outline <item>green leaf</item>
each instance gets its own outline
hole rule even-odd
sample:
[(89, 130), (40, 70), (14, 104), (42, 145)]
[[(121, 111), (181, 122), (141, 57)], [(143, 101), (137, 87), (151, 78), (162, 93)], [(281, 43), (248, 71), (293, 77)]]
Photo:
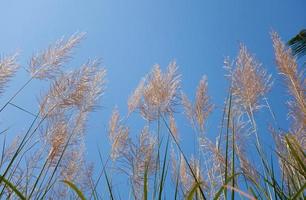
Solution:
[(78, 197), (82, 200), (86, 200), (85, 196), (83, 194), (77, 187), (75, 184), (67, 180), (62, 180), (61, 182), (65, 183), (67, 185), (73, 190), (77, 193)]
[(27, 199), (23, 196), (23, 194), (15, 187), (17, 186), (15, 186), (9, 181), (2, 176), (0, 174), (0, 180), (4, 182), (8, 187), (14, 191), (14, 192), (20, 199), (25, 200)]
[(201, 183), (199, 182), (195, 182), (193, 186), (192, 187), (192, 188), (189, 192), (186, 198), (186, 200), (192, 200), (197, 189), (198, 188), (200, 188)]
[(146, 200), (148, 199), (148, 188), (147, 183), (148, 185), (148, 165), (146, 165), (144, 175), (144, 194), (143, 199)]
[(298, 56), (296, 57), (301, 57), (305, 55), (306, 55), (306, 29), (302, 30), (295, 36), (291, 39), (289, 40), (287, 44), (291, 47), (293, 55)]
[[(230, 122), (231, 113), (232, 99), (232, 93), (230, 90), (229, 104), (227, 116), (227, 120), (226, 137), (226, 150), (225, 155), (226, 153), (225, 158), (225, 170), (224, 183), (226, 183), (228, 178), (228, 160), (229, 144), (229, 138)], [(226, 199), (227, 197), (227, 189), (224, 189), (224, 195)]]
[[(232, 176), (235, 174), (235, 131), (234, 122), (232, 122), (233, 129), (232, 136), (232, 174), (231, 172)], [(235, 198), (235, 194), (234, 190), (232, 190), (231, 195), (231, 199), (234, 200)], [(235, 178), (233, 178), (232, 181), (232, 186), (234, 189), (235, 185)]]
[[(295, 159), (299, 164), (302, 168), (303, 172), (303, 176), (306, 177), (306, 166), (305, 166), (303, 161), (302, 160), (304, 159), (301, 159), (297, 151), (295, 150), (300, 150), (300, 152), (302, 152), (305, 158), (304, 152), (299, 149), (295, 149), (291, 142), (290, 141), (288, 137), (289, 136), (285, 136), (286, 141), (290, 149), (291, 153)], [(292, 138), (293, 140), (295, 139), (293, 138)], [(298, 144), (297, 141), (296, 144)]]
[(162, 174), (160, 182), (159, 193), (159, 198), (157, 199), (161, 200), (162, 196), (162, 193), (165, 180), (165, 172), (166, 166), (167, 156), (169, 141), (169, 136), (168, 134), (167, 140), (166, 149), (165, 151), (163, 163)]

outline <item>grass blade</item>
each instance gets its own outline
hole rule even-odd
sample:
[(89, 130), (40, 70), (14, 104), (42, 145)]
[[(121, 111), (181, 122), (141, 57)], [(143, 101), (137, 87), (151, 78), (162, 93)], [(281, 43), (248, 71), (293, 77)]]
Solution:
[(165, 172), (166, 166), (167, 156), (169, 141), (169, 136), (168, 134), (166, 148), (164, 156), (163, 165), (161, 178), (160, 182), (159, 193), (159, 198), (157, 199), (161, 200), (163, 188), (165, 179)]
[(61, 182), (65, 183), (67, 185), (73, 190), (75, 191), (78, 196), (81, 200), (86, 200), (85, 196), (83, 194), (77, 187), (75, 184), (67, 180), (62, 180)]
[(144, 194), (143, 199), (146, 200), (148, 199), (148, 164), (146, 164), (144, 175)]
[(9, 181), (2, 176), (0, 174), (0, 180), (4, 182), (12, 191), (14, 191), (15, 194), (22, 200), (26, 200), (26, 199), (20, 191)]
[(200, 187), (201, 183), (199, 182), (195, 182), (193, 185), (186, 198), (186, 200), (192, 200), (195, 194), (196, 194), (196, 190)]
[[(293, 146), (288, 137), (289, 136), (285, 136), (286, 141), (290, 149), (291, 153), (295, 159), (299, 164), (302, 168), (303, 176), (306, 177), (306, 165), (305, 167), (304, 163), (300, 157), (298, 153), (294, 147)], [(302, 151), (302, 153), (305, 159), (305, 155), (304, 152), (299, 149), (296, 149), (299, 150), (301, 153)], [(292, 138), (290, 139), (294, 140), (296, 139)], [(298, 144), (298, 142), (295, 142), (295, 144)]]

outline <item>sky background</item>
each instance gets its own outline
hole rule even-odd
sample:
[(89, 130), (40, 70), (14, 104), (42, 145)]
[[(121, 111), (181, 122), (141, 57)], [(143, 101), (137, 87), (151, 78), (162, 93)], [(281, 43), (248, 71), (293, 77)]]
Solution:
[[(123, 116), (127, 111), (127, 99), (142, 77), (148, 73), (154, 64), (161, 64), (162, 70), (166, 68), (169, 62), (175, 60), (179, 67), (179, 71), (182, 75), (182, 89), (192, 100), (199, 81), (203, 75), (208, 75), (209, 92), (216, 107), (207, 124), (207, 135), (212, 138), (216, 137), (217, 128), (220, 123), (223, 103), (226, 96), (227, 81), (224, 76), (223, 61), (226, 56), (233, 58), (237, 55), (240, 43), (244, 43), (248, 48), (273, 76), (274, 86), (268, 97), (278, 121), (284, 129), (288, 129), (287, 110), (284, 103), (287, 99), (285, 87), (276, 71), (270, 33), (273, 30), (278, 32), (285, 42), (306, 26), (306, 1), (302, 0), (281, 1), (277, 0), (259, 0), (255, 1), (241, 0), (226, 1), (214, 0), (210, 1), (202, 0), (157, 0), (153, 1), (141, 0), (47, 0), (29, 0), (25, 1), (9, 0), (0, 0), (0, 55), (7, 55), (16, 51), (20, 52), (19, 61), (22, 67), (0, 100), (1, 105), (26, 81), (29, 76), (26, 72), (30, 58), (33, 54), (46, 48), (50, 44), (63, 36), (67, 37), (78, 31), (87, 33), (86, 38), (75, 51), (73, 60), (67, 64), (67, 68), (78, 67), (90, 58), (101, 58), (102, 64), (107, 70), (107, 88), (99, 103), (101, 107), (91, 115), (88, 123), (87, 140), (88, 158), (93, 161), (97, 159), (97, 144), (104, 150), (109, 149), (106, 133), (109, 118), (113, 107), (117, 105)], [(37, 99), (47, 84), (33, 81), (13, 102), (35, 113), (38, 107)], [(12, 135), (22, 132), (25, 119), (30, 119), (28, 115), (14, 108), (9, 108), (4, 112), (0, 113), (0, 128), (12, 127)], [(190, 133), (190, 127), (185, 119), (178, 119), (181, 137), (184, 142), (183, 148), (188, 152), (192, 149)], [(269, 111), (265, 110), (256, 115), (265, 117)], [(259, 123), (267, 124), (271, 121), (263, 120)]]

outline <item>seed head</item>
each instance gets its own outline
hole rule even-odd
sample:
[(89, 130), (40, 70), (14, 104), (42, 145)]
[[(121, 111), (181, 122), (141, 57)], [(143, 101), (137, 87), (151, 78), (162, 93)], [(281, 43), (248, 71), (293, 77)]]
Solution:
[(139, 110), (142, 116), (146, 119), (150, 121), (157, 119), (160, 114), (168, 114), (174, 112), (174, 107), (177, 103), (177, 93), (180, 86), (180, 77), (177, 73), (177, 67), (175, 62), (171, 62), (168, 67), (167, 72), (162, 72), (159, 65), (155, 65), (150, 73), (145, 80), (141, 82), (129, 100), (129, 113), (135, 110)]
[(75, 34), (71, 36), (68, 40), (64, 40), (63, 38), (59, 40), (53, 45), (49, 46), (50, 47), (46, 50), (33, 56), (31, 59), (29, 66), (29, 70), (31, 74), (34, 78), (43, 79), (53, 79), (55, 78), (62, 73), (62, 72), (61, 68), (64, 63), (68, 61), (71, 56), (72, 49), (76, 47), (80, 42), (84, 36), (86, 34), (82, 33), (78, 33), (80, 34)]
[(13, 55), (1, 58), (0, 59), (0, 94), (2, 94), (7, 83), (12, 77), (16, 72), (19, 66), (17, 63), (17, 54), (13, 54)]
[(241, 45), (235, 64), (235, 69), (232, 69), (230, 66), (226, 66), (229, 71), (229, 76), (231, 83), (231, 87), (233, 96), (235, 97), (235, 101), (237, 105), (242, 105), (247, 112), (250, 112), (250, 109), (255, 110), (259, 108), (259, 104), (260, 98), (264, 97), (271, 87), (271, 75), (268, 75), (267, 73), (255, 59), (247, 50), (247, 48), (243, 45)]

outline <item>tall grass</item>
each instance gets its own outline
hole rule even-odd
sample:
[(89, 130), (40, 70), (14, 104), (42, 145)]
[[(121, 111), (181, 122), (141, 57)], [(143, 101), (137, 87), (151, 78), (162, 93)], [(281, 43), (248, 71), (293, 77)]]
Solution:
[[(142, 79), (128, 101), (128, 114), (121, 116), (118, 107), (114, 109), (109, 121), (107, 134), (111, 147), (108, 154), (103, 154), (97, 148), (101, 163), (95, 166), (86, 159), (85, 137), (86, 133), (86, 123), (89, 113), (95, 110), (99, 98), (104, 92), (106, 71), (102, 68), (97, 60), (87, 62), (77, 69), (68, 72), (62, 68), (72, 57), (73, 50), (84, 37), (84, 33), (77, 33), (67, 39), (63, 38), (31, 58), (28, 66), (29, 78), (1, 107), (0, 114), (11, 105), (32, 116), (32, 120), (24, 134), (17, 135), (15, 140), (9, 145), (6, 138), (9, 128), (1, 131), (2, 142), (0, 166), (0, 199), (164, 199), (300, 199), (304, 199), (306, 183), (305, 140), (306, 109), (305, 104), (305, 82), (303, 69), (299, 69), (295, 58), (276, 33), (272, 33), (272, 38), (277, 69), (284, 78), (290, 97), (288, 104), (292, 125), (287, 131), (271, 125), (269, 129), (275, 144), (268, 147), (263, 141), (262, 127), (257, 127), (261, 119), (255, 114), (260, 110), (271, 115), (271, 124), (278, 124), (266, 95), (272, 90), (272, 78), (245, 46), (241, 44), (237, 57), (233, 60), (225, 59), (225, 65), (229, 86), (227, 97), (224, 102), (221, 127), (207, 128), (207, 121), (212, 112), (218, 112), (218, 106), (214, 105), (209, 94), (208, 81), (206, 75), (201, 79), (195, 93), (194, 102), (181, 90), (181, 77), (175, 62), (171, 62), (164, 72), (159, 65), (155, 65), (150, 73)], [(43, 80), (50, 82), (50, 88), (38, 99), (39, 110), (35, 113), (15, 104), (14, 100), (34, 79)], [(17, 53), (0, 59), (0, 94), (4, 96), (7, 85), (18, 69)], [(190, 124), (190, 137), (194, 139), (193, 155), (186, 153), (185, 146), (176, 118), (182, 114)], [(129, 124), (129, 119), (133, 115), (143, 121), (145, 125), (136, 135), (131, 133), (134, 124)], [(208, 138), (208, 134), (216, 133), (215, 139)], [(125, 182), (124, 186), (118, 183), (119, 176)]]

